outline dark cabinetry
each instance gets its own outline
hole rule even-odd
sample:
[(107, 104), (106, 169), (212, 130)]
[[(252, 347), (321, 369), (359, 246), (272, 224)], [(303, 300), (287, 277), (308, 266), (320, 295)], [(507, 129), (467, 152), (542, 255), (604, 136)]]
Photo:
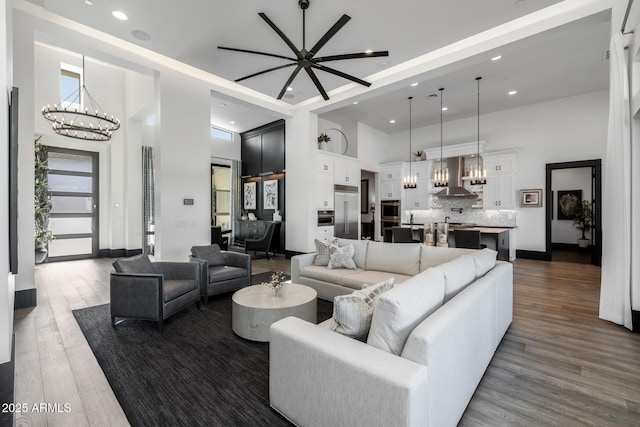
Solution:
[(242, 136), (241, 147), (242, 171), (242, 176), (257, 176), (262, 172), (261, 165), (262, 146), (260, 134), (247, 137)]
[(263, 133), (262, 136), (262, 150), (261, 154), (262, 166), (262, 172), (281, 172), (285, 169), (284, 158), (285, 160), (284, 145), (284, 125), (277, 128)]
[(268, 172), (275, 173), (281, 173), (285, 168), (285, 133), (284, 120), (280, 120), (261, 127), (241, 134), (241, 144), (242, 176), (247, 177), (251, 176), (255, 177)]

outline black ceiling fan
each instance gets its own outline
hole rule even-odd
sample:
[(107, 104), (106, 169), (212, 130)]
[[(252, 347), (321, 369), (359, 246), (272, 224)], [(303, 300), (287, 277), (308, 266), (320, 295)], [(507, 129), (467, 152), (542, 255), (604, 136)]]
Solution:
[(302, 49), (298, 49), (288, 37), (262, 12), (258, 14), (280, 37), (294, 53), (296, 57), (289, 57), (281, 55), (243, 49), (218, 46), (219, 49), (255, 54), (285, 59), (293, 62), (251, 74), (235, 80), (237, 82), (273, 71), (293, 66), (296, 67), (282, 88), (277, 99), (281, 99), (299, 72), (304, 69), (311, 79), (325, 100), (330, 99), (313, 69), (324, 71), (360, 84), (369, 87), (371, 83), (322, 64), (331, 61), (375, 57), (388, 56), (388, 51), (379, 51), (334, 55), (322, 57), (315, 57), (318, 51), (352, 18), (345, 14), (329, 29), (311, 49), (306, 50), (306, 36), (305, 13), (310, 4), (310, 0), (299, 0), (298, 4), (302, 10), (303, 22), (303, 38)]

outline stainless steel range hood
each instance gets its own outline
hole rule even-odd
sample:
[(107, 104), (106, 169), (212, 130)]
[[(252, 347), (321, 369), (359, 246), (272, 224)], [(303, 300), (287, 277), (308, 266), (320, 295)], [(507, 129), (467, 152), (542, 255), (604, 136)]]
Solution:
[[(464, 157), (453, 157), (445, 159), (449, 174), (449, 186), (436, 194), (437, 197), (442, 198), (477, 198), (477, 196), (467, 190), (463, 186), (462, 177), (464, 170)], [(439, 163), (437, 160), (434, 164), (434, 168), (439, 168)], [(445, 163), (443, 162), (443, 167)]]

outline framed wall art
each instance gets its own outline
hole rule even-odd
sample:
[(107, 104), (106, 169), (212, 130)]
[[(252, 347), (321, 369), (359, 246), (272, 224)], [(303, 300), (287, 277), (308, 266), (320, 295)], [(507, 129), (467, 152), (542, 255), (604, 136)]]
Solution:
[(264, 181), (263, 192), (264, 199), (263, 202), (263, 209), (267, 210), (271, 209), (273, 210), (278, 209), (278, 180), (270, 180)]
[(526, 189), (524, 190), (520, 190), (520, 207), (543, 207), (543, 199), (542, 195), (543, 191), (542, 189)]
[(249, 210), (250, 209), (256, 209), (256, 182), (245, 182), (244, 185), (244, 198), (243, 209)]
[(557, 220), (572, 220), (575, 216), (576, 205), (582, 202), (582, 190), (559, 190), (557, 193)]

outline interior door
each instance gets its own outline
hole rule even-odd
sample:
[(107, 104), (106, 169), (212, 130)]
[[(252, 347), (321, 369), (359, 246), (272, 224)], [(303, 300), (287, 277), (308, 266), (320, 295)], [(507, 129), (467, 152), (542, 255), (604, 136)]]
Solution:
[(49, 185), (52, 205), (49, 226), (55, 237), (49, 244), (48, 249), (49, 253), (48, 257), (49, 261), (59, 261), (97, 257), (99, 244), (98, 237), (98, 153), (52, 147), (48, 147)]

